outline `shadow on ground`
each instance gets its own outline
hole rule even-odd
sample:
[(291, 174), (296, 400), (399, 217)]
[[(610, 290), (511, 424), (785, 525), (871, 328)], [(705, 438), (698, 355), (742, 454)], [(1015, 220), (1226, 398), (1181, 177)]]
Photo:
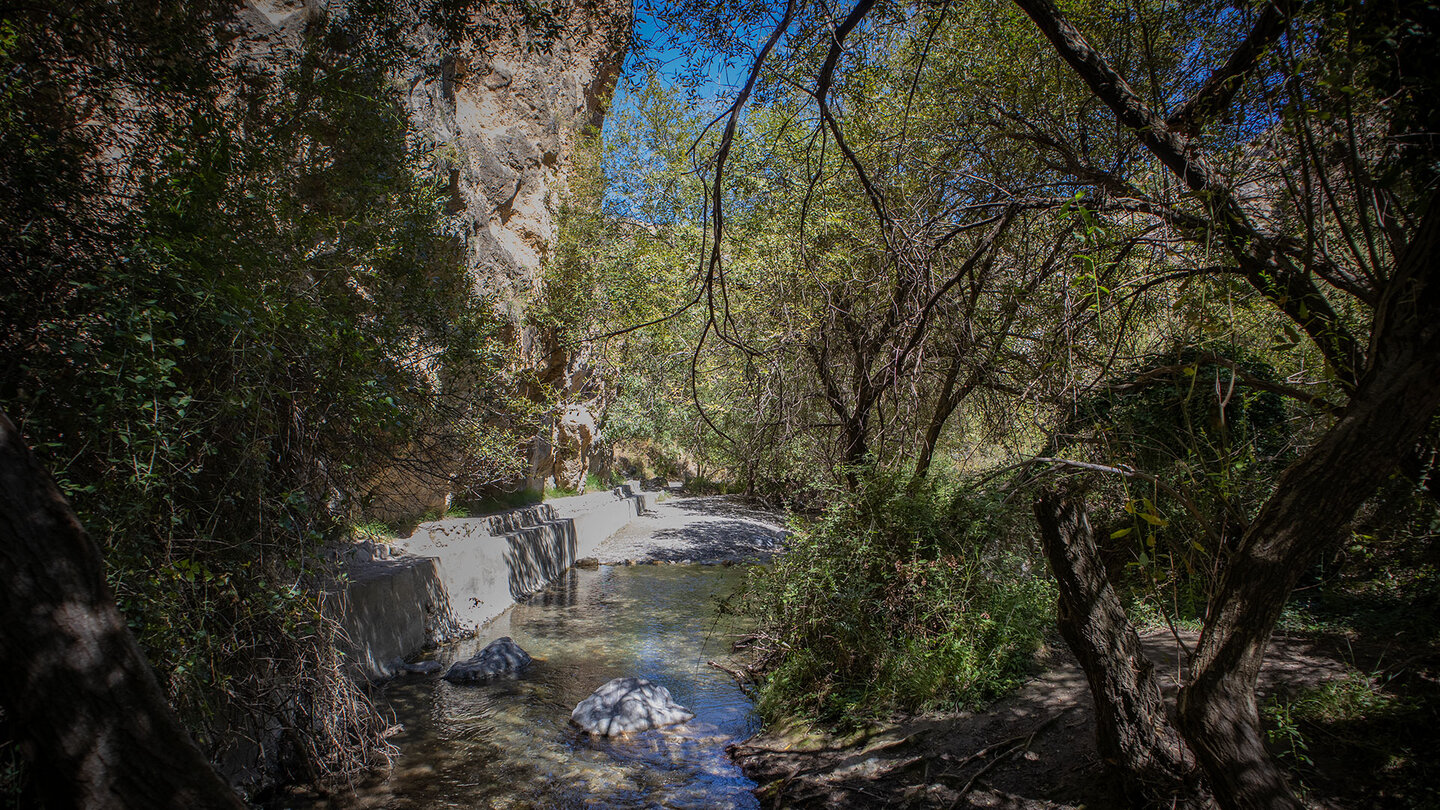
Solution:
[[(733, 757), (761, 787), (757, 790), (764, 806), (807, 807), (988, 807), (1030, 810), (1039, 808), (1106, 807), (1109, 801), (1094, 741), (1094, 713), (1087, 683), (1076, 661), (1065, 650), (1053, 649), (1041, 663), (1041, 672), (1013, 695), (979, 712), (936, 713), (903, 720), (860, 739), (840, 743), (821, 735), (806, 738), (784, 730), (768, 731), (730, 749)], [(1272, 644), (1261, 680), (1262, 695), (1278, 689), (1296, 689), (1344, 677), (1347, 668), (1305, 640), (1276, 639)], [(1142, 638), (1147, 654), (1155, 661), (1172, 711), (1177, 687), (1175, 677), (1184, 646), (1193, 650), (1197, 634), (1181, 632), (1179, 642), (1167, 631), (1153, 631)]]
[(754, 507), (738, 498), (719, 496), (675, 498), (657, 504), (599, 547), (595, 555), (601, 563), (616, 564), (631, 562), (764, 562), (780, 550), (784, 542), (783, 514)]

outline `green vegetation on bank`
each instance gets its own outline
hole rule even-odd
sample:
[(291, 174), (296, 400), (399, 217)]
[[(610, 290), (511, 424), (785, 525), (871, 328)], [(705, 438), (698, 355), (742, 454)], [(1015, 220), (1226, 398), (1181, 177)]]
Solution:
[(252, 62), (226, 52), (229, 3), (79, 4), (58, 21), (42, 12), (10, 15), (0, 25), (0, 69), (14, 78), (1, 94), (0, 251), (9, 274), (0, 294), (6, 355), (0, 363), (0, 396), (104, 553), (109, 586), (181, 718), (214, 761), (241, 760), (257, 739), (284, 776), (320, 782), (351, 777), (386, 758), (385, 725), (345, 667), (334, 622), (320, 611), (327, 571), (321, 548), (353, 522), (367, 523), (365, 495), (384, 468), (423, 440), (467, 456), (477, 482), (512, 474), (525, 411), (502, 378), (508, 360), (491, 303), (477, 294), (446, 207), (448, 173), (443, 160), (409, 138), (407, 115), (389, 72), (405, 54), (403, 10), (375, 3), (312, 24), (292, 64)]
[(869, 473), (854, 492), (835, 491), (824, 513), (812, 519), (797, 518), (786, 548), (771, 567), (754, 570), (735, 606), (758, 619), (760, 627), (750, 649), (760, 673), (759, 710), (769, 721), (798, 715), (852, 729), (896, 711), (974, 708), (1010, 691), (1024, 678), (1051, 622), (1054, 594), (1041, 562), (1028, 550), (1024, 530), (997, 497), (934, 481), (910, 490), (893, 476)]

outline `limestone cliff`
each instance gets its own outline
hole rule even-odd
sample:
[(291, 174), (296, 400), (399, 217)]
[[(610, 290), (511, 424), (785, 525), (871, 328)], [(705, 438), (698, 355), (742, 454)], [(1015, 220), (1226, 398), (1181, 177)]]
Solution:
[[(552, 344), (523, 324), (525, 306), (540, 289), (541, 270), (557, 239), (556, 210), (573, 167), (572, 154), (584, 130), (598, 127), (624, 59), (632, 17), (630, 0), (585, 0), (543, 5), (544, 26), (517, 24), (518, 4), (477, 3), (476, 34), (456, 40), (441, 34), (417, 12), (404, 36), (414, 56), (391, 77), (402, 95), (414, 149), (432, 156), (449, 181), (448, 213), (480, 295), (492, 302), (510, 327), (517, 388), (536, 382), (523, 392), (546, 405), (545, 427), (532, 440), (524, 484), (537, 489), (551, 479), (565, 489), (582, 487), (596, 430), (594, 414), (601, 393), (581, 356)], [(442, 440), (421, 446), (379, 477), (365, 495), (373, 515), (396, 520), (448, 507), (456, 469), (465, 465)], [(345, 0), (248, 0), (241, 10), (236, 52), (243, 59), (281, 64), (300, 52), (307, 27), (322, 16), (347, 14)], [(446, 380), (446, 384), (464, 391), (465, 380)]]
[(571, 155), (585, 130), (598, 129), (624, 58), (631, 18), (630, 0), (594, 0), (589, 4), (560, 9), (560, 34), (551, 41), (503, 38), (487, 43), (470, 42), (450, 52), (432, 45), (428, 52), (439, 68), (437, 76), (423, 66), (409, 77), (408, 105), (413, 133), (449, 160), (451, 207), (466, 242), (468, 260), (484, 294), (506, 310), (521, 363), (557, 402), (533, 443), (526, 485), (539, 489), (550, 479), (562, 488), (582, 489), (596, 427), (593, 413), (602, 394), (582, 356), (549, 343), (544, 336), (521, 325), (524, 303), (540, 290), (540, 271), (558, 236), (554, 215), (573, 165)]

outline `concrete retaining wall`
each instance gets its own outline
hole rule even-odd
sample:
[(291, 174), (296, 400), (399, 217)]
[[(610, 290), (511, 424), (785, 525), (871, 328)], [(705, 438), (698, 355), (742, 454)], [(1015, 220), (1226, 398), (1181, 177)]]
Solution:
[(593, 555), (598, 545), (645, 510), (645, 498), (624, 486), (616, 491), (553, 501), (486, 517), (439, 520), (420, 525), (410, 537), (396, 542), (391, 559), (370, 559), (376, 552), (367, 550), (347, 564), (349, 583), (332, 601), (350, 640), (349, 654), (366, 677), (381, 678), (394, 674), (400, 662), (430, 644), (443, 643), (479, 627), (504, 612), (511, 604), (540, 590), (578, 560)]

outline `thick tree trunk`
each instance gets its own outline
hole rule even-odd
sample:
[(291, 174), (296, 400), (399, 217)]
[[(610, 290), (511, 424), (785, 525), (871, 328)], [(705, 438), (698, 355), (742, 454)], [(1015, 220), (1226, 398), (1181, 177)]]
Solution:
[(240, 800), (211, 767), (173, 713), (153, 673), (118, 610), (105, 581), (101, 557), (57, 488), (26, 448), (16, 427), (0, 412), (0, 701), (31, 764), (40, 794), (52, 808), (244, 808)]
[(1167, 718), (1153, 663), (1147, 658), (1105, 571), (1081, 498), (1063, 491), (1042, 491), (1034, 505), (1042, 546), (1059, 589), (1058, 623), (1063, 637), (1086, 673), (1096, 710), (1098, 751), (1128, 801), (1136, 807), (1186, 806), (1199, 799), (1194, 770), (1184, 762), (1181, 740)]
[[(1227, 808), (1299, 808), (1281, 769), (1266, 753), (1260, 730), (1254, 690), (1265, 648), (1278, 616), (1300, 576), (1324, 552), (1338, 542), (1358, 507), (1413, 448), (1440, 401), (1440, 291), (1434, 267), (1440, 242), (1440, 196), (1431, 194), (1418, 232), (1403, 252), (1377, 306), (1368, 353), (1346, 328), (1316, 284), (1312, 267), (1296, 268), (1277, 246), (1248, 222), (1224, 178), (1193, 149), (1193, 144), (1155, 115), (1121, 77), (1048, 0), (1015, 0), (1073, 69), (1144, 146), (1192, 189), (1207, 196), (1213, 225), (1251, 283), (1310, 335), (1352, 398), (1340, 421), (1300, 460), (1284, 473), (1273, 495), (1246, 532), (1215, 593), (1190, 684), (1181, 693), (1179, 725), (1209, 778), (1217, 799)], [(1226, 82), (1240, 81), (1254, 60), (1238, 53)], [(1266, 22), (1244, 46), (1263, 46), (1270, 23)]]
[(1300, 808), (1286, 783), (1282, 769), (1266, 753), (1260, 728), (1254, 689), (1269, 636), (1289, 595), (1307, 569), (1343, 538), (1345, 527), (1360, 506), (1416, 445), (1440, 403), (1440, 282), (1434, 263), (1440, 244), (1440, 197), (1434, 198), (1377, 311), (1371, 366), (1342, 417), (1305, 455), (1283, 473), (1275, 491), (1248, 528), (1219, 585), (1196, 658), (1194, 678), (1180, 694), (1180, 726), (1226, 808)]

